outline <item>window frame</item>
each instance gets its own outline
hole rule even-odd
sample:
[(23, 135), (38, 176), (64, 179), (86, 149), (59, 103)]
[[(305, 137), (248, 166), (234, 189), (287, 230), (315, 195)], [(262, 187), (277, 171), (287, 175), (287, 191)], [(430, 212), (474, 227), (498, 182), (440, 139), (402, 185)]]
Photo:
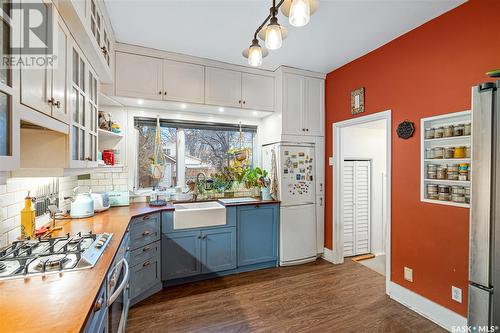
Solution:
[[(238, 133), (240, 125), (236, 125), (225, 123), (213, 123), (207, 124), (202, 121), (180, 120), (176, 120), (165, 118), (160, 118), (160, 127), (166, 127), (175, 128), (176, 130), (180, 128), (185, 129), (213, 130), (211, 131), (222, 130), (234, 132)], [(241, 124), (242, 131), (252, 133), (252, 153), (251, 151), (252, 160), (251, 165), (253, 166), (258, 165), (259, 157), (257, 154), (258, 133), (256, 125), (245, 125)], [(139, 153), (139, 132), (137, 135), (137, 141), (134, 147), (136, 154), (134, 154), (136, 159), (136, 167), (132, 174), (134, 181), (134, 189), (141, 191), (153, 189), (150, 187), (140, 187)], [(134, 117), (132, 116), (134, 127), (138, 132), (137, 126), (146, 126), (144, 125), (156, 126), (156, 119), (149, 117), (141, 118), (143, 117)], [(181, 189), (186, 189), (187, 185), (183, 184)], [(179, 185), (176, 183), (170, 188), (174, 188)], [(177, 183), (179, 177), (175, 178)], [(177, 141), (176, 143), (176, 151), (177, 149)]]

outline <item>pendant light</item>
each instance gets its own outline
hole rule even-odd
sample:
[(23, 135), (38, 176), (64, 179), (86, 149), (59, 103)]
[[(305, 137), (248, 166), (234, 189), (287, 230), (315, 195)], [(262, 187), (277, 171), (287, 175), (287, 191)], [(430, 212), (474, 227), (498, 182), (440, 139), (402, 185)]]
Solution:
[(282, 13), (289, 18), (290, 25), (297, 27), (301, 27), (307, 25), (310, 20), (310, 16), (318, 9), (319, 5), (319, 0), (285, 0), (281, 8)]
[(290, 10), (289, 21), (292, 26), (298, 27), (302, 27), (308, 24), (310, 19), (310, 5), (308, 0), (292, 0)]
[(276, 17), (275, 16), (271, 18), (270, 23), (266, 28), (265, 41), (266, 48), (270, 49), (271, 50), (275, 50), (279, 49), (282, 45), (282, 40), (281, 27), (278, 23), (278, 21)]
[[(263, 58), (268, 55), (268, 49), (273, 50), (279, 49), (282, 45), (282, 41), (286, 38), (288, 33), (286, 29), (278, 23), (277, 13), (279, 8), (281, 8), (282, 13), (289, 18), (290, 23), (294, 26), (299, 27), (306, 25), (310, 21), (310, 17), (317, 9), (319, 5), (318, 0), (280, 0), (278, 4), (273, 0), (269, 15), (264, 20), (260, 26), (256, 30), (251, 45), (242, 52), (243, 56), (248, 59), (248, 64), (255, 67), (262, 66)], [(260, 47), (257, 37), (264, 41), (265, 47)]]
[(258, 40), (255, 37), (252, 41), (252, 43), (249, 48), (245, 49), (242, 53), (244, 57), (248, 59), (248, 64), (254, 67), (257, 67), (262, 65), (262, 59), (268, 55), (268, 52), (266, 48), (262, 48), (259, 44)]

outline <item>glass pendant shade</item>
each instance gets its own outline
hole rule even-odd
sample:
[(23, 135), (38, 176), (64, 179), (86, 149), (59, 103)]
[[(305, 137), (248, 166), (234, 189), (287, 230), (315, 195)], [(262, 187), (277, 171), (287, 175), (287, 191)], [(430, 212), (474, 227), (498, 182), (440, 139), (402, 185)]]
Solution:
[(249, 65), (256, 67), (261, 66), (262, 64), (263, 56), (262, 52), (262, 48), (257, 44), (258, 45), (253, 45), (249, 48), (248, 57), (248, 61)]
[(310, 19), (310, 7), (309, 0), (292, 0), (289, 17), (289, 21), (291, 25), (297, 27), (301, 27), (307, 25)]
[(282, 45), (282, 39), (281, 26), (277, 23), (277, 19), (275, 22), (271, 21), (271, 23), (267, 26), (266, 30), (265, 39), (265, 47), (271, 50), (275, 50), (279, 49)]

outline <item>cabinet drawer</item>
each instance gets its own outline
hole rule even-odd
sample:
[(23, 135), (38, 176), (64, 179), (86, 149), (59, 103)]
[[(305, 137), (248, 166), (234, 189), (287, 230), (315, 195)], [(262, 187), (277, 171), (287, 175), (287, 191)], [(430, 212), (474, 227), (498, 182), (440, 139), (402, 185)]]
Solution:
[(140, 263), (159, 255), (160, 251), (160, 241), (156, 241), (155, 243), (149, 244), (142, 247), (136, 249), (131, 252), (130, 257), (130, 262), (131, 266), (134, 266)]
[(160, 257), (159, 252), (157, 255), (149, 259), (142, 261), (136, 265), (131, 268), (130, 285), (130, 298), (132, 299), (138, 296), (142, 293), (146, 291), (161, 281), (161, 276)]
[(138, 218), (134, 218), (131, 223), (130, 232), (130, 248), (133, 250), (154, 242), (160, 239), (160, 214), (158, 213), (156, 214), (146, 215)]

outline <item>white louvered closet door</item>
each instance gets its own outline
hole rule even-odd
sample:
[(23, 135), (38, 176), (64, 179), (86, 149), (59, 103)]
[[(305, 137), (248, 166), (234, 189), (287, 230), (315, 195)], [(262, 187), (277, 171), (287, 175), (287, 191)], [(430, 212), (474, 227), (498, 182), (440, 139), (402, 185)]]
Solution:
[(369, 161), (344, 161), (343, 174), (343, 202), (342, 209), (344, 244), (344, 257), (370, 253), (370, 202), (371, 198), (370, 179), (371, 170)]

